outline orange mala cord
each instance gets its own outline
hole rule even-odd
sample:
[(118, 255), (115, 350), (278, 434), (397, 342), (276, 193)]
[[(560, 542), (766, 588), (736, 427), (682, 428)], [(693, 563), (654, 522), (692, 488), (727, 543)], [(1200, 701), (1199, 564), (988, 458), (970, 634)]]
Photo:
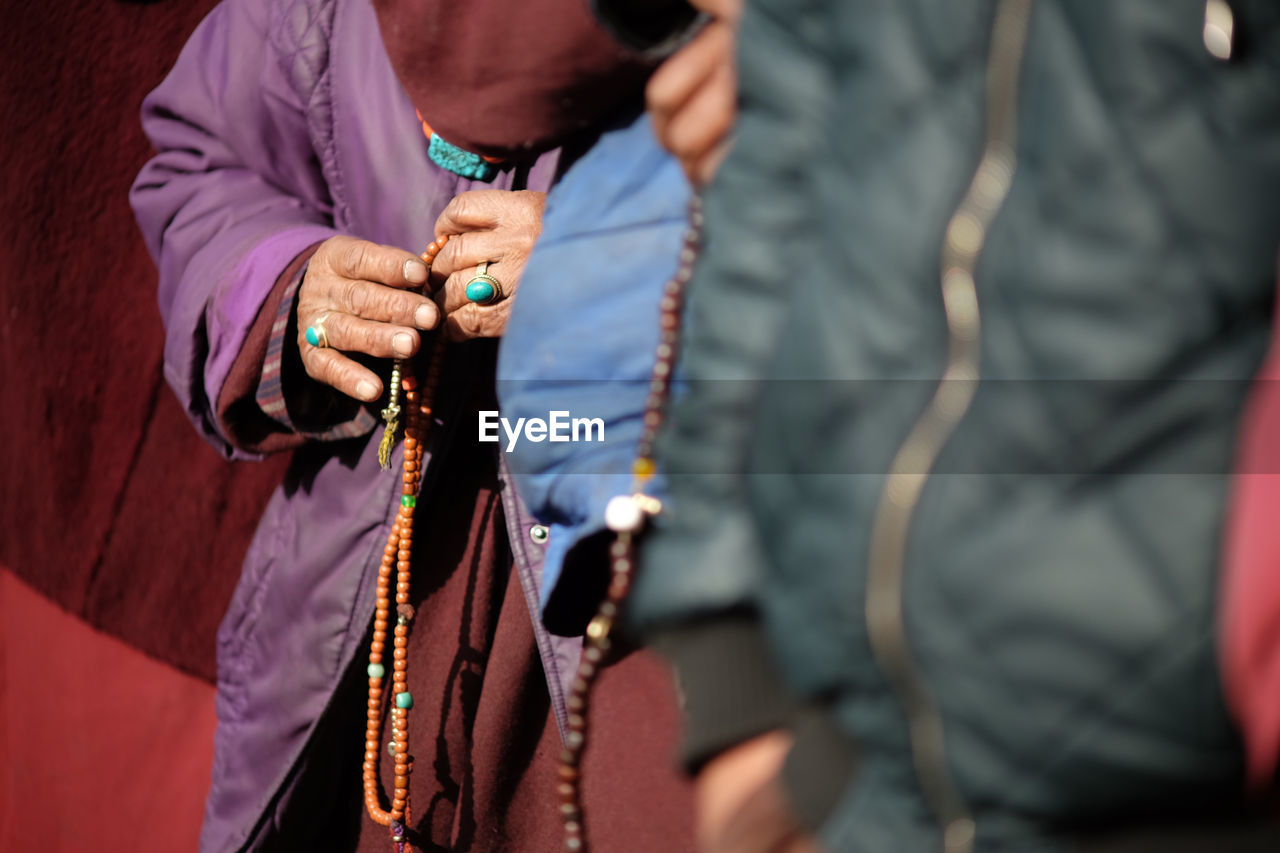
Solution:
[[(407, 685), (407, 643), (414, 612), (409, 602), (414, 513), (421, 479), (424, 442), (428, 432), (446, 339), (443, 334), (438, 334), (424, 381), (420, 387), (407, 361), (397, 361), (393, 377), (403, 394), (405, 418), (401, 499), (379, 567), (373, 637), (369, 652), (367, 725), (363, 766), (363, 788), (366, 808), (373, 821), (389, 828), (398, 851), (404, 851), (409, 817), (409, 781), (413, 766), (408, 737), (407, 715), (414, 702)], [(383, 809), (380, 797), (378, 775), (386, 670), (385, 661), (389, 626), (391, 639), (391, 739), (387, 747), (395, 762), (394, 785), (390, 810)], [(449, 236), (439, 236), (421, 256), (429, 269)], [(391, 577), (395, 570), (394, 610), (393, 615)]]

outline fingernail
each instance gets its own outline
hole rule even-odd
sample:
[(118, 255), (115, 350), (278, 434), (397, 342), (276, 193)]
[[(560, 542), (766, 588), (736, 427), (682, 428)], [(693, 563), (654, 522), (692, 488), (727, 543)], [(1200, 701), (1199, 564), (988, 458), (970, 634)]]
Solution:
[(394, 351), (401, 356), (407, 356), (412, 355), (413, 349), (413, 337), (407, 333), (397, 333), (392, 340), (392, 346)]
[(377, 386), (372, 382), (368, 380), (361, 380), (358, 384), (356, 389), (358, 397), (365, 400), (372, 400), (376, 398), (377, 394)]
[(423, 303), (415, 312), (415, 323), (419, 328), (426, 329), (433, 328), (437, 320), (438, 313), (434, 305), (430, 303)]
[(421, 260), (414, 258), (410, 258), (405, 261), (404, 268), (404, 276), (407, 281), (418, 284), (423, 283), (428, 279), (428, 270), (425, 264)]

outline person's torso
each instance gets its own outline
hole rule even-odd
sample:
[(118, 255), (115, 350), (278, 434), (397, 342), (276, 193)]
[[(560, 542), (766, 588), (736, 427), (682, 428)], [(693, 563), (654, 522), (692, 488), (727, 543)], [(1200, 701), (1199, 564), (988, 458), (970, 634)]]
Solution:
[[(212, 781), (201, 839), (201, 851), (253, 849), (263, 841), (264, 813), (282, 813), (290, 804), (277, 794), (306, 764), (300, 757), (346, 666), (354, 657), (372, 616), (377, 563), (399, 498), (401, 449), (394, 449), (389, 473), (381, 470), (376, 456), (380, 429), (375, 435), (298, 450), (284, 485), (273, 495), (247, 555), (241, 579), (219, 633), (218, 727)], [(271, 7), (267, 36), (280, 60), (280, 75), (263, 83), (291, 87), (304, 105), (311, 143), (329, 192), (333, 222), (340, 231), (365, 239), (421, 252), (432, 239), (436, 217), (455, 195), (473, 189), (510, 188), (517, 179), (531, 189), (547, 190), (555, 169), (556, 153), (545, 154), (534, 167), (504, 170), (493, 183), (474, 182), (445, 172), (429, 160), (422, 126), (385, 56), (372, 6), (362, 0), (282, 0)], [(502, 496), (519, 579), (535, 608), (543, 543), (529, 533), (536, 525), (509, 489)], [(471, 437), (472, 424), (458, 425), (455, 401), (441, 400), (428, 451), (440, 454), (456, 436)], [(539, 628), (538, 645), (545, 661), (572, 659), (577, 646), (569, 639), (561, 649)], [(423, 489), (448, 488), (427, 469)]]
[[(1280, 216), (1280, 14), (1266, 4), (1237, 4), (1238, 58), (1220, 63), (1203, 46), (1203, 2), (1032, 5), (1020, 63), (994, 63), (993, 92), (1011, 86), (1012, 182), (976, 189), (999, 197), (988, 223), (980, 216), (948, 228), (974, 178), (996, 105), (984, 93), (996, 4), (839, 6), (831, 21), (837, 96), (818, 198), (825, 239), (793, 301), (774, 375), (760, 412), (753, 498), (777, 569), (766, 597), (768, 616), (789, 671), (806, 691), (839, 690), (840, 714), (867, 753), (868, 775), (913, 790), (904, 714), (872, 652), (865, 613), (869, 566), (899, 565), (906, 636), (917, 674), (938, 702), (951, 772), (976, 814), (996, 812), (1049, 822), (1200, 801), (1238, 784), (1240, 753), (1219, 694), (1214, 625), (1220, 534), (1240, 406), (1269, 339)], [(951, 355), (971, 344), (980, 378), (959, 380), (925, 426), (919, 426)], [(885, 517), (905, 523), (904, 557), (897, 561)], [(885, 496), (886, 472), (899, 456), (898, 490)], [(869, 782), (848, 795), (870, 809)], [(977, 248), (969, 265), (947, 240)], [(964, 300), (969, 272), (977, 305)]]

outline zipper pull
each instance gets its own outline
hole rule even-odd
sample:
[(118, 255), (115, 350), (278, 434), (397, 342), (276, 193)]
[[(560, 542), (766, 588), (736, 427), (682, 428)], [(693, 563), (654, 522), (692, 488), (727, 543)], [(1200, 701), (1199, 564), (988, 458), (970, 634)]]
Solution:
[(1227, 0), (1206, 0), (1203, 30), (1203, 42), (1209, 54), (1219, 61), (1227, 62), (1232, 58), (1235, 39), (1235, 23), (1234, 14)]

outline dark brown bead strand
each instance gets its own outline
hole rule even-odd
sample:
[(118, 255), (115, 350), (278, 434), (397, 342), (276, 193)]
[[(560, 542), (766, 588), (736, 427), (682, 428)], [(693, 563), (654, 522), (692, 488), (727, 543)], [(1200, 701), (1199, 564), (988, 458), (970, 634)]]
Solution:
[[(410, 819), (409, 782), (414, 762), (409, 751), (407, 720), (409, 707), (398, 707), (397, 698), (402, 695), (411, 699), (407, 685), (407, 650), (408, 638), (414, 611), (408, 603), (411, 576), (413, 515), (421, 479), (424, 441), (430, 426), (433, 402), (447, 341), (443, 335), (438, 334), (421, 389), (407, 361), (397, 361), (393, 377), (398, 377), (406, 406), (401, 501), (384, 550), (377, 581), (374, 629), (370, 648), (366, 732), (362, 778), (366, 810), (375, 823), (388, 827), (397, 853), (404, 851), (406, 827)], [(391, 718), (393, 730), (389, 747), (394, 746), (394, 783), (390, 810), (383, 808), (379, 790), (378, 773), (381, 745), (386, 653), (389, 627), (392, 665)], [(448, 236), (438, 237), (421, 256), (429, 269)], [(392, 605), (391, 575), (395, 571), (394, 609)]]
[[(630, 590), (635, 564), (635, 532), (618, 532), (610, 548), (611, 579), (606, 596), (589, 624), (583, 650), (567, 703), (570, 712), (556, 789), (565, 835), (565, 849), (571, 853), (587, 851), (581, 795), (581, 761), (587, 738), (587, 714), (589, 694), (599, 669), (607, 660), (611, 645), (609, 636), (620, 606)], [(632, 493), (642, 496), (656, 469), (653, 456), (655, 438), (664, 419), (669, 399), (669, 379), (673, 374), (679, 348), (679, 336), (686, 286), (691, 278), (701, 240), (703, 217), (700, 198), (696, 196), (690, 202), (690, 226), (685, 234), (677, 271), (665, 285), (659, 305), (662, 334), (656, 352), (637, 455), (632, 465)]]

